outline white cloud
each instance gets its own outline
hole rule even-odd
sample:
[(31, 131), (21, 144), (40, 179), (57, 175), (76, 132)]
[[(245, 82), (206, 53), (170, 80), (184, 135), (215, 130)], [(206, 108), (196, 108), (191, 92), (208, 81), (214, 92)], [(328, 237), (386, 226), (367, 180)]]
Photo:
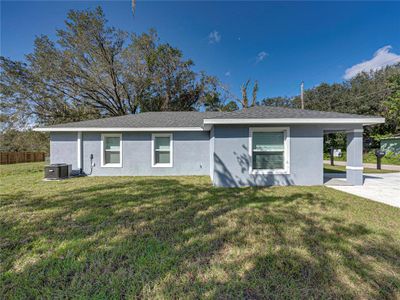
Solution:
[(229, 72), (228, 70), (225, 74), (225, 76), (229, 77), (230, 76), (231, 76), (230, 70)]
[(209, 38), (209, 42), (210, 44), (219, 43), (221, 40), (221, 34), (217, 31), (215, 30), (211, 32), (210, 33), (208, 37)]
[(377, 50), (374, 54), (372, 59), (363, 62), (355, 65), (347, 69), (346, 69), (345, 73), (343, 77), (345, 79), (350, 79), (358, 74), (358, 73), (378, 70), (387, 66), (393, 65), (400, 62), (400, 55), (390, 52), (392, 48), (389, 44)]
[(258, 63), (262, 61), (266, 58), (268, 54), (264, 51), (262, 51), (258, 53), (256, 59), (256, 63)]

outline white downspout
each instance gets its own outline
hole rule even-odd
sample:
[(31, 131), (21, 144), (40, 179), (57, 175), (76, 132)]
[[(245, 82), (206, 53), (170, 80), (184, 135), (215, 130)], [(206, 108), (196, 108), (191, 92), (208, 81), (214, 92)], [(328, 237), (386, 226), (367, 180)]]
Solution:
[(81, 173), (82, 167), (82, 133), (83, 132), (79, 131), (77, 133), (77, 167)]

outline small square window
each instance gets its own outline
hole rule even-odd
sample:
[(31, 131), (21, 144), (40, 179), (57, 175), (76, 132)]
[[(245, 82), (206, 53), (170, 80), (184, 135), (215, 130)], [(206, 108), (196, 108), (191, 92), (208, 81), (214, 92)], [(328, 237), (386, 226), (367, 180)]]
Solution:
[(121, 167), (122, 165), (122, 138), (121, 134), (102, 134), (102, 167)]
[(152, 166), (155, 167), (172, 167), (172, 134), (153, 134), (152, 137)]

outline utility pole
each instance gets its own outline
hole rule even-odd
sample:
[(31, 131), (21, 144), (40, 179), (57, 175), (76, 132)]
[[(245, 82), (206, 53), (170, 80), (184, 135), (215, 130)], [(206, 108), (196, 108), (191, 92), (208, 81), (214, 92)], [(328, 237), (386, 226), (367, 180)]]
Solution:
[(304, 109), (304, 83), (302, 80), (301, 85), (301, 109)]

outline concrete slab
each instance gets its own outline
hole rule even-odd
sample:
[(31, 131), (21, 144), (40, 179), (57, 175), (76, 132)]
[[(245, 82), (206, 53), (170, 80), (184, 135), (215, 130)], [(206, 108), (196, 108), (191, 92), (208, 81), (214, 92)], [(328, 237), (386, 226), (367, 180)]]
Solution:
[(347, 186), (352, 185), (346, 181), (346, 174), (336, 173), (327, 173), (329, 174), (324, 174), (324, 184), (328, 186)]
[[(400, 173), (388, 173), (386, 174), (364, 174), (364, 182), (363, 186), (330, 185), (328, 180), (326, 185), (331, 188), (366, 198), (375, 201), (383, 203), (400, 208)], [(340, 181), (346, 180), (340, 177), (335, 179)], [(331, 174), (332, 178), (334, 178), (334, 174)]]

